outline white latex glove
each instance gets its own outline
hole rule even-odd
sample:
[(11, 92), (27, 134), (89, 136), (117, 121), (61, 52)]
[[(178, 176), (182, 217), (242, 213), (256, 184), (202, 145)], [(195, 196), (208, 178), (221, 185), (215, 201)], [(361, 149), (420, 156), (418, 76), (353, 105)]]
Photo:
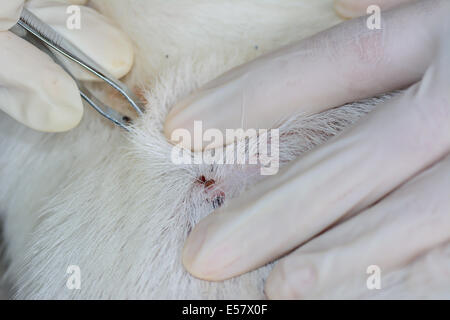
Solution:
[(21, 12), (23, 8), (24, 0), (10, 0), (6, 1), (2, 1), (0, 5), (0, 30), (8, 30), (16, 23), (20, 16)]
[[(241, 112), (239, 100), (245, 94), (249, 99), (245, 111), (250, 125), (268, 128), (280, 109), (285, 117), (299, 111), (314, 113), (352, 101), (411, 85), (402, 95), (380, 106), (354, 126), (256, 186), (245, 195), (201, 221), (188, 237), (183, 254), (183, 262), (188, 271), (198, 278), (209, 280), (222, 280), (247, 272), (285, 255), (276, 265), (266, 283), (266, 294), (271, 298), (300, 298), (325, 297), (335, 287), (353, 279), (364, 279), (353, 283), (358, 288), (366, 288), (366, 270), (369, 265), (378, 265), (385, 275), (395, 269), (407, 268), (413, 258), (450, 240), (450, 19), (450, 0), (428, 0), (417, 2), (383, 13), (383, 30), (366, 29), (366, 18), (349, 21), (309, 39), (235, 70), (215, 82), (190, 100), (191, 106), (183, 105), (170, 116), (165, 128), (188, 127), (195, 119), (222, 128), (239, 128)], [(247, 89), (257, 78), (259, 87), (247, 94)], [(331, 227), (349, 216), (355, 216), (335, 227)]]
[[(419, 57), (430, 53), (426, 44), (430, 42), (422, 31), (414, 33), (404, 30), (398, 30), (400, 40), (390, 38), (392, 50), (396, 50), (396, 54), (390, 56), (393, 60), (389, 61), (381, 59), (381, 46), (383, 42), (382, 33), (365, 28), (366, 19), (350, 24), (343, 24), (329, 31), (323, 32), (314, 37), (261, 57), (244, 66), (236, 68), (216, 79), (194, 94), (178, 103), (170, 112), (165, 124), (165, 133), (168, 139), (176, 128), (185, 128), (193, 132), (193, 119), (203, 119), (203, 129), (215, 128), (221, 130), (225, 136), (225, 129), (250, 128), (271, 128), (279, 120), (284, 119), (301, 110), (303, 114), (308, 115), (385, 92), (393, 88), (400, 88), (418, 81), (427, 67)], [(423, 42), (415, 51), (410, 51), (409, 41), (417, 43), (416, 38)], [(414, 68), (405, 67), (403, 60), (405, 56)], [(357, 28), (358, 33), (347, 30)], [(214, 143), (208, 143), (208, 147), (213, 147)]]
[[(10, 0), (0, 2), (0, 65), (0, 108), (16, 120), (36, 130), (48, 132), (58, 132), (70, 130), (80, 122), (83, 112), (83, 107), (78, 88), (72, 78), (67, 74), (45, 54), (30, 44), (7, 30), (15, 24), (20, 15), (24, 1)], [(69, 15), (66, 11), (68, 4), (84, 4), (85, 0), (57, 1), (32, 0), (26, 3), (27, 8), (72, 42), (113, 75), (118, 78), (123, 77), (130, 70), (133, 63), (133, 51), (130, 42), (125, 35), (102, 16), (90, 8), (81, 6), (81, 29), (69, 30), (66, 26), (66, 22)], [(89, 80), (94, 79), (86, 73), (73, 72), (80, 80)]]
[(386, 10), (392, 8), (401, 4), (411, 2), (417, 0), (361, 0), (357, 1), (353, 0), (334, 0), (334, 6), (338, 14), (339, 14), (343, 17), (348, 18), (352, 18), (367, 14), (367, 8), (370, 6), (375, 5), (379, 6), (382, 10)]

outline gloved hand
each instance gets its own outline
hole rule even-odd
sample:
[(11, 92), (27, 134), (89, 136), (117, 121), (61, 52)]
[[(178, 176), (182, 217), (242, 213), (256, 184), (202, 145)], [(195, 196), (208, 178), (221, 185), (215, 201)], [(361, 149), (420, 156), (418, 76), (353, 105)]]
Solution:
[[(0, 8), (0, 79), (0, 108), (16, 120), (36, 130), (48, 132), (58, 132), (70, 130), (80, 122), (83, 114), (83, 107), (77, 86), (71, 77), (45, 54), (24, 40), (7, 31), (17, 22), (24, 4), (24, 0), (1, 1)], [(125, 35), (102, 16), (92, 9), (81, 5), (81, 29), (68, 30), (66, 22), (70, 15), (66, 12), (68, 4), (84, 4), (85, 0), (50, 1), (42, 0), (33, 0), (25, 3), (26, 7), (32, 12), (77, 46), (115, 77), (119, 78), (128, 73), (132, 66), (134, 54), (131, 43)], [(74, 74), (81, 80), (95, 80), (90, 74), (75, 71)]]
[[(266, 283), (266, 293), (269, 298), (304, 298), (325, 297), (336, 287), (353, 283), (353, 288), (365, 289), (366, 270), (369, 265), (378, 265), (384, 274), (408, 268), (413, 258), (450, 240), (450, 22), (450, 2), (446, 0), (418, 1), (384, 13), (382, 30), (368, 30), (364, 18), (348, 21), (314, 37), (257, 60), (224, 76), (180, 105), (169, 117), (166, 124), (167, 133), (178, 127), (191, 129), (194, 120), (203, 120), (205, 128), (236, 128), (240, 126), (241, 98), (245, 96), (247, 127), (270, 128), (272, 118), (288, 116), (296, 112), (314, 113), (349, 102), (410, 86), (402, 95), (381, 105), (355, 125), (256, 186), (245, 195), (201, 221), (188, 237), (183, 254), (183, 262), (188, 271), (198, 278), (209, 280), (222, 280), (247, 272), (285, 255), (276, 265)], [(403, 286), (423, 285), (420, 281), (413, 280)], [(412, 272), (409, 280), (423, 276), (420, 272)], [(339, 222), (348, 217), (353, 217), (335, 226)], [(347, 4), (360, 2), (347, 0)]]

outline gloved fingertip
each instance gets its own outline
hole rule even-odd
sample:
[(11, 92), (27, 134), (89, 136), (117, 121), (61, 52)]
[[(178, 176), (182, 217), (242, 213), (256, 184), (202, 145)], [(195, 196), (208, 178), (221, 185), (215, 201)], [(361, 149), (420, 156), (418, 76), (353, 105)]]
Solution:
[(182, 259), (183, 265), (188, 272), (192, 275), (198, 278), (205, 279), (207, 278), (207, 272), (204, 267), (207, 263), (202, 262), (202, 255), (204, 259), (205, 257), (203, 251), (204, 242), (205, 242), (207, 234), (204, 224), (204, 222), (200, 222), (194, 229), (188, 237), (185, 243), (182, 254)]
[[(197, 152), (223, 147), (233, 142), (234, 138), (230, 138), (226, 133), (227, 129), (233, 129), (241, 127), (240, 117), (241, 113), (241, 95), (227, 88), (236, 86), (232, 82), (228, 85), (224, 85), (225, 89), (222, 88), (209, 90), (201, 89), (193, 94), (177, 103), (167, 116), (164, 127), (164, 132), (167, 139), (175, 144), (180, 145), (185, 149)], [(209, 141), (203, 141), (203, 133), (214, 134), (215, 139)], [(197, 137), (196, 132), (201, 134)]]
[(50, 104), (46, 105), (42, 112), (38, 114), (34, 112), (29, 113), (18, 120), (34, 130), (51, 133), (56, 133), (70, 131), (79, 125), (83, 116), (83, 109), (82, 102), (77, 100), (72, 101), (67, 101), (66, 103), (59, 101), (55, 104)]
[(209, 217), (197, 225), (186, 240), (182, 255), (182, 263), (186, 270), (193, 276), (199, 279), (210, 281), (221, 281), (230, 278), (232, 275), (227, 274), (228, 257), (220, 236), (218, 240), (215, 236), (216, 228), (213, 224), (214, 220)]
[[(125, 36), (120, 40), (122, 41), (117, 40), (117, 45), (120, 49), (118, 54), (112, 57), (110, 61), (105, 62), (105, 68), (114, 76), (119, 79), (127, 75), (131, 70), (134, 64), (134, 50), (131, 44)], [(107, 63), (109, 62), (109, 66)]]
[(46, 101), (41, 105), (37, 102), (30, 102), (31, 106), (29, 107), (24, 107), (11, 113), (6, 111), (8, 113), (17, 121), (34, 130), (42, 132), (56, 133), (69, 131), (78, 126), (81, 121), (83, 114), (83, 110), (81, 100), (79, 105), (75, 104), (78, 102), (74, 101), (67, 105), (58, 104), (53, 106)]
[(46, 127), (45, 131), (50, 132), (64, 132), (69, 131), (77, 127), (80, 123), (82, 119), (83, 115), (83, 108), (81, 100), (79, 105), (77, 100), (64, 107), (60, 105), (60, 112), (53, 114), (51, 120)]

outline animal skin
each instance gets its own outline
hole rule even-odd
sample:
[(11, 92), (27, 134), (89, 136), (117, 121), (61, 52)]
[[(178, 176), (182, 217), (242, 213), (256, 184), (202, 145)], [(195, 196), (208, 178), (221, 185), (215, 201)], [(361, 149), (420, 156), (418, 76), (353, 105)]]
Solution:
[[(4, 114), (0, 115), (0, 215), (2, 221), (5, 271), (3, 278), (11, 297), (24, 299), (264, 299), (263, 285), (272, 265), (268, 265), (250, 273), (227, 281), (214, 283), (195, 279), (184, 270), (181, 263), (181, 250), (188, 233), (199, 220), (213, 211), (214, 207), (243, 193), (261, 178), (254, 167), (238, 165), (175, 165), (170, 160), (172, 146), (162, 134), (164, 120), (171, 107), (179, 100), (222, 73), (264, 53), (309, 36), (342, 21), (333, 13), (331, 0), (128, 0), (95, 0), (90, 4), (117, 23), (132, 39), (136, 52), (135, 67), (125, 80), (128, 85), (137, 89), (146, 100), (146, 115), (134, 121), (134, 130), (130, 133), (112, 125), (88, 107), (81, 125), (68, 133), (52, 134), (35, 132), (15, 122)], [(385, 96), (347, 105), (312, 116), (298, 115), (286, 121), (274, 118), (274, 125), (280, 124), (280, 158), (282, 166), (343, 130), (390, 96)], [(386, 290), (368, 291), (363, 283), (360, 289), (348, 291), (343, 283), (322, 298), (388, 298), (440, 297), (446, 294), (438, 273), (426, 273), (449, 264), (450, 248), (443, 246), (418, 259), (414, 265), (386, 276)], [(423, 281), (433, 292), (407, 290), (410, 271), (418, 268), (424, 269)], [(66, 287), (68, 266), (79, 266), (81, 273), (81, 288), (73, 291)], [(119, 109), (125, 104), (107, 88), (96, 85), (97, 92)], [(205, 181), (213, 181), (213, 187), (205, 188)], [(216, 203), (218, 193), (225, 197)]]

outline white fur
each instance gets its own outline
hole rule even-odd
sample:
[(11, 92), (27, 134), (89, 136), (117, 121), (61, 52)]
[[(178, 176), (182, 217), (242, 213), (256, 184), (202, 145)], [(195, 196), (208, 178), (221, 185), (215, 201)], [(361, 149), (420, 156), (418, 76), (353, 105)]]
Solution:
[[(136, 121), (135, 130), (130, 134), (112, 126), (88, 108), (83, 123), (76, 129), (66, 134), (45, 134), (32, 131), (14, 122), (5, 115), (0, 115), (0, 214), (3, 222), (7, 269), (4, 277), (14, 298), (103, 299), (221, 298), (235, 299), (263, 298), (263, 283), (270, 265), (243, 276), (220, 283), (211, 283), (194, 279), (186, 273), (181, 264), (180, 253), (186, 236), (195, 223), (212, 211), (211, 194), (195, 181), (202, 175), (217, 182), (217, 188), (225, 192), (227, 200), (239, 194), (258, 180), (253, 168), (242, 166), (176, 166), (170, 162), (171, 146), (161, 133), (165, 116), (176, 101), (226, 70), (282, 45), (310, 35), (338, 22), (329, 0), (206, 0), (148, 1), (98, 0), (93, 4), (119, 24), (132, 38), (136, 46), (136, 66), (127, 79), (130, 86), (140, 85), (147, 90), (147, 115)], [(281, 146), (281, 163), (292, 160), (355, 121), (381, 100), (373, 99), (308, 117), (297, 116), (283, 123)], [(67, 290), (68, 265), (79, 265), (82, 275), (81, 290)], [(405, 295), (400, 280), (389, 293)], [(448, 251), (432, 261), (449, 264)], [(364, 298), (366, 292), (356, 294)]]

